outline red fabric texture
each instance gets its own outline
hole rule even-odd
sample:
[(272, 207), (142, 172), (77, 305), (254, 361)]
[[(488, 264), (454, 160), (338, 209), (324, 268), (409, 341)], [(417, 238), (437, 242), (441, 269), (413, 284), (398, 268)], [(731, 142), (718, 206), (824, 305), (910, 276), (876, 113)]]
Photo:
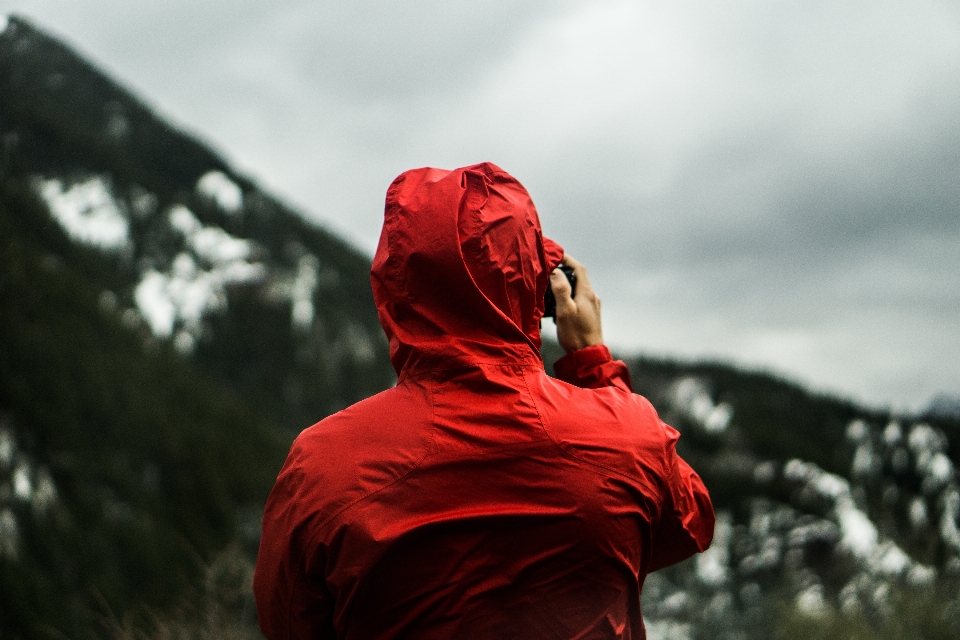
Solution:
[(608, 348), (604, 345), (595, 345), (569, 353), (563, 357), (554, 364), (554, 369), (558, 378), (582, 388), (597, 389), (608, 386), (612, 386), (627, 392), (632, 392), (632, 385), (628, 368), (622, 361), (614, 361)]
[(399, 378), (397, 386), (329, 417), (299, 434), (267, 502), (254, 584), (261, 627), (268, 640), (319, 638), (369, 639), (392, 638), (645, 638), (639, 596), (645, 575), (708, 547), (715, 519), (708, 495), (698, 476), (674, 452), (678, 433), (663, 423), (647, 400), (631, 392), (627, 370), (602, 345), (575, 352), (556, 364), (562, 381), (546, 376), (539, 354), (539, 323), (549, 272), (562, 260), (562, 248), (542, 236), (536, 210), (526, 191), (515, 179), (490, 163), (455, 170), (419, 169), (401, 174), (387, 192), (384, 227), (371, 273), (375, 299)]

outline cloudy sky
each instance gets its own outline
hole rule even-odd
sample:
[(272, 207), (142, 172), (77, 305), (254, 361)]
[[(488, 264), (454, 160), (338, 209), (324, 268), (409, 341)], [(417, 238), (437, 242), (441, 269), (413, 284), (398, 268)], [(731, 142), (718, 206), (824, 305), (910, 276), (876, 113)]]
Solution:
[(956, 0), (883, 0), (463, 1), (173, 0), (0, 0), (0, 13), (20, 13), (64, 39), (144, 97), (158, 112), (217, 147), (237, 168), (371, 254), (378, 238), (384, 190), (397, 173), (415, 166), (456, 167), (489, 159), (515, 175), (531, 191), (546, 232), (587, 265), (604, 302), (606, 340), (613, 346), (657, 355), (720, 359), (767, 370), (874, 405), (915, 410), (941, 392), (960, 397), (960, 3)]

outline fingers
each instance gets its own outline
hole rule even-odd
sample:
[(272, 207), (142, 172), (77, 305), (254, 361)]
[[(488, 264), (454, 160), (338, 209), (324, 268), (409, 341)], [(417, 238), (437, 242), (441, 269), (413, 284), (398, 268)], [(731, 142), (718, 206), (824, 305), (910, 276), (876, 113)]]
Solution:
[(550, 284), (556, 300), (556, 315), (557, 335), (562, 348), (569, 352), (603, 342), (600, 300), (592, 288), (585, 266), (569, 256), (564, 256), (563, 264), (572, 268), (577, 278), (576, 295), (571, 298), (571, 287), (562, 271), (555, 269), (550, 276)]
[(549, 285), (552, 290), (557, 303), (558, 309), (561, 305), (561, 301), (568, 303), (572, 303), (572, 288), (565, 274), (557, 267), (550, 275), (550, 281)]
[(568, 254), (565, 254), (561, 262), (565, 265), (571, 267), (574, 271), (577, 277), (577, 300), (583, 294), (588, 298), (593, 298), (597, 296), (594, 291), (588, 275), (586, 266), (581, 263)]

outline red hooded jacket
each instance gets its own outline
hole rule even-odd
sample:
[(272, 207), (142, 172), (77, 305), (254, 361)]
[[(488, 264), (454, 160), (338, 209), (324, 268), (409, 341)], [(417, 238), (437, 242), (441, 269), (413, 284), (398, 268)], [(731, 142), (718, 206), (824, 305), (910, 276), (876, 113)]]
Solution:
[(678, 433), (662, 422), (648, 401), (631, 392), (628, 371), (603, 345), (576, 351), (556, 363), (559, 380), (547, 376), (539, 354), (542, 303), (550, 272), (562, 258), (562, 248), (542, 236), (536, 210), (527, 192), (515, 179), (490, 163), (455, 170), (417, 169), (400, 175), (388, 189), (383, 230), (371, 273), (374, 295), (399, 381), (396, 386), (327, 418), (302, 432), (294, 443), (267, 503), (255, 579), (260, 626), (269, 640), (319, 638), (371, 639), (524, 638), (645, 638), (639, 597), (645, 574), (706, 549), (713, 535), (714, 514), (702, 481), (674, 451)]

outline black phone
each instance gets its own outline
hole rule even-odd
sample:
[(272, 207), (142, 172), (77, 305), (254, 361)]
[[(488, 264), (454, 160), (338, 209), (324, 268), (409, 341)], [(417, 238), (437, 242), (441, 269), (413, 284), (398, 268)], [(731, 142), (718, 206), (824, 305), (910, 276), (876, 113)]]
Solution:
[[(556, 314), (556, 300), (549, 282), (544, 297), (544, 317), (548, 317), (555, 318)], [(575, 296), (576, 292), (577, 278), (573, 268), (569, 266), (561, 264), (558, 268), (563, 272), (571, 286), (572, 291), (570, 296)]]

